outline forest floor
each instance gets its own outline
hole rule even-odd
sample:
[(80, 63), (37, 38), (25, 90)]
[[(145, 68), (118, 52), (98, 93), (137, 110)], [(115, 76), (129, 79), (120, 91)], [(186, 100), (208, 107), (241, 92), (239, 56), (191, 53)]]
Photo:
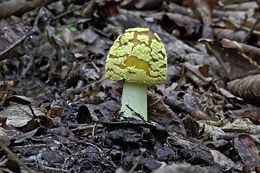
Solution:
[[(260, 96), (260, 45), (258, 39), (260, 35), (259, 1), (181, 0), (56, 0), (39, 1), (35, 0), (1, 0), (0, 5), (0, 147), (0, 172), (82, 172), (95, 173), (104, 172), (131, 173), (136, 172), (175, 173), (218, 173), (223, 172), (236, 173), (260, 172), (260, 110), (259, 106)], [(120, 117), (119, 111), (121, 100), (123, 81), (110, 81), (105, 74), (105, 66), (107, 54), (115, 39), (127, 29), (134, 27), (147, 27), (159, 35), (166, 49), (168, 60), (167, 80), (162, 85), (152, 85), (148, 87), (148, 121)]]

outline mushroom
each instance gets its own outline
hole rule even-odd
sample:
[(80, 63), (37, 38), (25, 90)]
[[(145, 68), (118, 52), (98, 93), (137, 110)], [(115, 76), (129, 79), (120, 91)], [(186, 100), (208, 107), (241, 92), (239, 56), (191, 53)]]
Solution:
[(119, 36), (115, 41), (113, 45), (110, 49), (107, 57), (105, 69), (106, 71), (106, 75), (109, 79), (118, 81), (119, 80), (124, 80), (123, 92), (121, 101), (122, 105), (121, 107), (121, 111), (125, 117), (133, 117), (138, 118), (137, 115), (142, 116), (142, 119), (147, 120), (147, 85), (161, 84), (166, 80), (167, 72), (167, 57), (165, 49), (159, 37), (156, 33), (152, 33), (148, 28), (131, 28), (126, 30), (124, 34)]

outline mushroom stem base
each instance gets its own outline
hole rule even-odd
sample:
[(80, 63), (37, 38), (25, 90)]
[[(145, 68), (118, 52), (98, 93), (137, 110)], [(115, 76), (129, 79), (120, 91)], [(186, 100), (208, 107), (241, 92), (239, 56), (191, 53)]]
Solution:
[(133, 117), (138, 119), (137, 113), (141, 116), (142, 116), (144, 120), (147, 120), (147, 85), (145, 84), (127, 83), (125, 83), (123, 88), (122, 101), (121, 100), (122, 104), (121, 111), (125, 117)]

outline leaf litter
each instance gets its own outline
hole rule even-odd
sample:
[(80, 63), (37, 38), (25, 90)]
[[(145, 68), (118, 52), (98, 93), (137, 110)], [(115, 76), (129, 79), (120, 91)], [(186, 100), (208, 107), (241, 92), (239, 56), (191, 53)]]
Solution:
[[(0, 170), (8, 172), (249, 172), (258, 172), (260, 167), (259, 148), (259, 41), (258, 3), (254, 1), (245, 2), (241, 0), (229, 2), (217, 0), (171, 1), (98, 0), (84, 1), (30, 1), (24, 0), (17, 7), (7, 1), (1, 1), (1, 7), (9, 12), (1, 11), (0, 34), (1, 32), (0, 49), (0, 144), (1, 151)], [(113, 82), (106, 79), (104, 70), (106, 55), (116, 37), (130, 27), (145, 26), (156, 32), (162, 39), (168, 54), (168, 75), (165, 84), (149, 87), (148, 98), (149, 121), (145, 122), (129, 118), (121, 119), (119, 112), (123, 81)], [(13, 4), (19, 3), (14, 0)]]

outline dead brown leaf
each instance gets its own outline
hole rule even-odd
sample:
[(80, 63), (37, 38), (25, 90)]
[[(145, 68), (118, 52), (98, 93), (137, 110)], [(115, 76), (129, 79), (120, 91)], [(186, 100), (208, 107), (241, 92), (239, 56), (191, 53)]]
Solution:
[(227, 83), (227, 87), (230, 91), (236, 95), (241, 97), (247, 100), (251, 100), (257, 103), (260, 101), (260, 74), (256, 74), (258, 75), (253, 75), (239, 79), (236, 79), (231, 81)]
[(207, 120), (211, 118), (206, 114), (200, 110), (198, 109), (197, 109), (191, 105), (190, 106), (187, 102), (186, 104), (185, 101), (179, 100), (174, 96), (166, 96), (164, 100), (166, 104), (170, 106), (172, 109), (176, 109), (183, 112), (188, 114), (192, 117), (197, 120)]
[(8, 126), (12, 126), (24, 132), (27, 132), (39, 127), (40, 126), (44, 126), (47, 128), (49, 128), (53, 126), (52, 121), (47, 117), (46, 117), (44, 113), (35, 107), (33, 106), (29, 106), (16, 103), (12, 102), (9, 106), (4, 109), (0, 111), (0, 117), (6, 119), (6, 125)]
[(259, 138), (260, 134), (260, 128), (259, 126), (254, 124), (247, 118), (239, 118), (241, 119), (236, 119), (232, 122), (230, 122), (226, 124), (222, 127), (221, 128), (224, 132), (229, 133), (239, 134), (244, 133), (249, 134), (255, 137), (256, 139)]
[(185, 2), (183, 2), (189, 5), (193, 10), (196, 15), (200, 18), (203, 24), (202, 33), (202, 37), (205, 38), (213, 38), (213, 34), (212, 29), (210, 25), (212, 24), (212, 8), (216, 5), (218, 5), (218, 0), (206, 0), (208, 1), (202, 0), (195, 0), (191, 1), (189, 0)]
[(216, 150), (210, 150), (214, 158), (214, 162), (218, 164), (222, 169), (224, 171), (228, 171), (232, 169), (233, 167), (234, 169), (235, 164), (231, 159), (227, 157), (223, 154), (220, 152)]
[(209, 53), (214, 55), (217, 59), (226, 73), (226, 77), (233, 78), (234, 78), (242, 74), (251, 70), (253, 70), (260, 67), (259, 62), (260, 64), (260, 49), (255, 47), (233, 41), (226, 39), (220, 40), (222, 41), (207, 39), (201, 39), (201, 43), (202, 41), (205, 45), (206, 43), (207, 50)]
[(85, 18), (91, 18), (93, 15), (96, 10), (97, 12), (97, 14), (101, 17), (105, 17), (114, 16), (118, 14), (118, 9), (119, 1), (103, 0), (91, 0), (88, 4), (84, 9), (81, 14), (82, 17)]
[(214, 28), (213, 30), (214, 36), (215, 36), (217, 40), (221, 40), (225, 38), (231, 40), (239, 42), (243, 42), (247, 36), (247, 32), (238, 30), (239, 31), (235, 30), (228, 29), (218, 28)]
[(209, 77), (209, 66), (207, 64), (203, 65), (192, 65), (191, 63), (187, 62), (183, 64), (186, 70), (186, 76), (190, 79), (198, 86), (204, 86), (208, 84), (212, 79), (213, 78)]
[(148, 103), (148, 105), (149, 119), (163, 125), (168, 127), (170, 132), (171, 131), (178, 132), (184, 135), (186, 135), (186, 132), (184, 126), (182, 122), (172, 110), (163, 102), (163, 98), (160, 96), (158, 94), (149, 92)]
[(244, 163), (253, 167), (259, 167), (260, 165), (260, 160), (259, 151), (256, 145), (254, 140), (250, 136), (245, 134), (242, 134), (232, 140), (233, 142), (233, 144), (236, 150), (238, 151), (239, 155)]
[(97, 0), (97, 13), (99, 16), (103, 18), (108, 17), (114, 16), (118, 15), (119, 11), (118, 13), (118, 8), (120, 0)]
[(170, 146), (175, 147), (176, 147), (181, 156), (184, 159), (189, 163), (198, 164), (201, 162), (202, 162), (207, 165), (212, 165), (214, 161), (214, 159), (211, 153), (209, 148), (208, 148), (198, 141), (195, 140), (191, 141), (187, 139), (180, 136), (174, 135), (176, 134), (170, 134), (172, 135), (167, 138), (167, 142)]
[(23, 55), (27, 51), (25, 45), (21, 43), (28, 37), (32, 34), (37, 31), (37, 28), (36, 27), (32, 28), (29, 28), (20, 23), (17, 24), (11, 25), (0, 28), (0, 61), (8, 58), (15, 57)]
[(64, 108), (60, 106), (53, 106), (48, 112), (48, 117), (52, 118), (61, 117), (62, 114), (64, 110)]
[(255, 107), (251, 108), (247, 108), (236, 110), (230, 110), (227, 112), (230, 117), (235, 119), (244, 118), (249, 118), (254, 124), (259, 125), (260, 125), (260, 108), (258, 107)]
[(197, 20), (187, 16), (185, 16), (181, 14), (165, 12), (159, 12), (161, 13), (156, 13), (151, 15), (157, 20), (161, 22), (160, 23), (162, 26), (163, 27), (170, 32), (171, 32), (175, 29), (179, 30), (181, 36), (182, 35), (187, 35), (198, 34), (200, 30), (200, 22)]

